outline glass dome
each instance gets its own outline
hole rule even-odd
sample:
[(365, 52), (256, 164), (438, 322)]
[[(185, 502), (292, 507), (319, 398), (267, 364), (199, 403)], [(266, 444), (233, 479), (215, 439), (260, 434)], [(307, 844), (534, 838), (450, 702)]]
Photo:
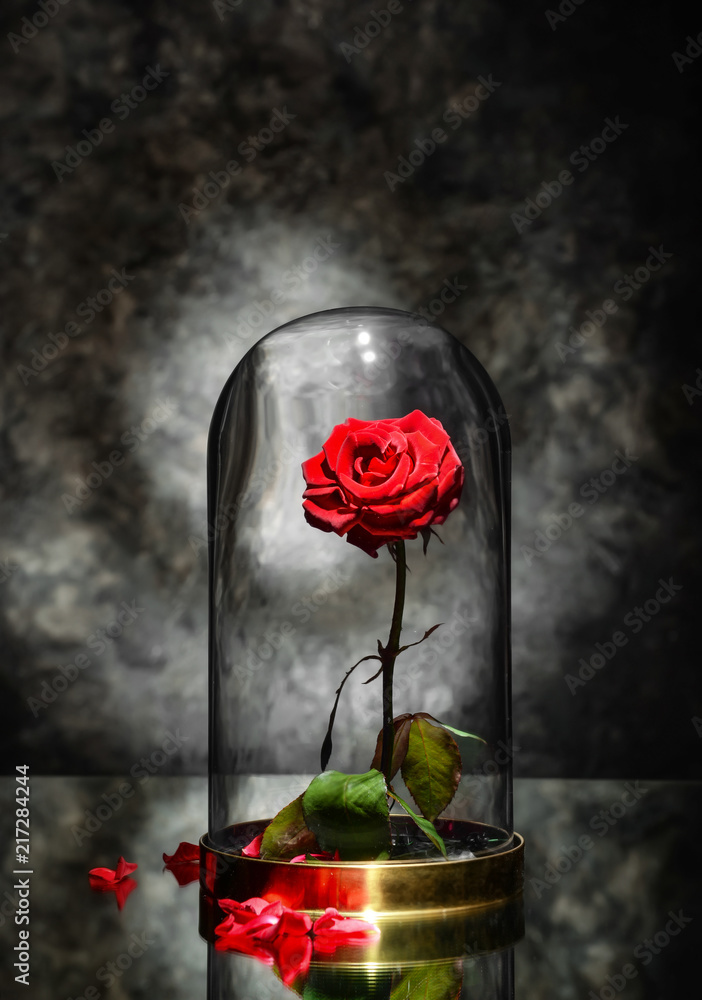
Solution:
[[(210, 778), (208, 847), (222, 857), (274, 862), (287, 886), (290, 870), (367, 865), (398, 869), (422, 861), (474, 861), (513, 850), (510, 691), (510, 446), (507, 420), (499, 396), (484, 369), (461, 343), (435, 323), (398, 310), (347, 308), (313, 314), (284, 325), (255, 344), (234, 370), (217, 403), (210, 430), (208, 468), (210, 587)], [(303, 896), (304, 905), (323, 907), (328, 898)]]

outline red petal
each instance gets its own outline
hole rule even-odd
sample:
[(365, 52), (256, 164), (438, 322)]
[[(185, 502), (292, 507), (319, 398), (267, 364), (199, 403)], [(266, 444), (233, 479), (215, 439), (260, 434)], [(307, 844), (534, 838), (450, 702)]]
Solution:
[(307, 972), (309, 968), (313, 950), (312, 942), (308, 936), (290, 936), (284, 935), (277, 939), (274, 945), (278, 967), (284, 984), (289, 987), (298, 976)]
[(235, 916), (229, 913), (225, 919), (215, 926), (214, 932), (216, 936), (225, 936), (234, 930), (237, 923)]
[(331, 434), (323, 446), (325, 456), (330, 469), (336, 468), (338, 454), (340, 449), (349, 433), (359, 427), (365, 426), (367, 422), (358, 420), (354, 418), (350, 418), (343, 424), (335, 426)]
[(231, 913), (215, 929), (215, 935), (222, 937), (234, 937), (239, 935), (254, 938), (259, 941), (269, 940), (276, 936), (280, 916), (273, 913), (267, 914), (251, 915), (251, 919), (244, 922), (239, 921), (237, 914)]
[(328, 860), (333, 860), (338, 859), (338, 848), (334, 855), (328, 852), (324, 852), (317, 854), (301, 854), (291, 859), (290, 863), (301, 863), (307, 861), (308, 857), (311, 859)]
[(121, 912), (129, 895), (138, 887), (138, 883), (133, 879), (129, 877), (125, 877), (115, 886), (114, 890), (118, 908)]
[(409, 414), (399, 419), (397, 423), (401, 430), (408, 436), (415, 433), (421, 433), (435, 446), (443, 448), (448, 440), (449, 436), (438, 419), (429, 417), (420, 410), (416, 409)]
[(263, 838), (263, 832), (257, 836), (246, 846), (242, 850), (242, 854), (247, 857), (258, 858), (260, 857), (261, 846)]
[(91, 877), (90, 884), (92, 890), (98, 892), (114, 892), (119, 911), (122, 909), (130, 893), (138, 887), (138, 883), (130, 877), (126, 877), (117, 882), (108, 883), (101, 879), (93, 880)]
[(334, 494), (330, 494), (311, 496), (312, 491), (306, 491), (303, 500), (306, 520), (314, 526), (327, 531), (334, 531), (338, 534), (343, 534), (351, 527), (358, 518), (358, 510), (348, 506), (342, 496), (340, 491), (336, 490)]
[(302, 463), (302, 470), (305, 480), (309, 486), (326, 486), (334, 484), (334, 480), (329, 474), (329, 468), (323, 451)]
[(116, 870), (100, 867), (89, 870), (89, 877), (91, 884), (95, 883), (96, 885), (100, 883), (110, 885), (116, 884), (129, 874), (137, 869), (138, 865), (135, 863), (127, 863), (124, 858), (120, 855)]
[(308, 914), (285, 908), (286, 909), (280, 919), (278, 933), (293, 936), (307, 935), (312, 928), (312, 921)]
[(200, 861), (200, 850), (198, 845), (187, 842), (181, 842), (173, 855), (168, 855), (163, 852), (163, 861), (167, 866)]
[(96, 887), (116, 884), (115, 871), (107, 868), (100, 867), (89, 870), (89, 879), (92, 886), (95, 882)]
[(171, 866), (167, 865), (165, 869), (171, 872), (179, 885), (182, 887), (198, 880), (200, 876), (200, 867), (198, 862), (187, 862), (189, 863), (178, 864)]
[(277, 936), (279, 923), (281, 918), (279, 914), (264, 912), (242, 926), (242, 933), (254, 938), (259, 941), (269, 941)]
[(125, 857), (120, 856), (115, 874), (115, 876), (118, 881), (130, 874), (137, 869), (138, 865), (139, 864), (126, 862)]
[(266, 946), (253, 939), (241, 934), (236, 934), (220, 937), (215, 943), (215, 949), (221, 951), (227, 951), (232, 950), (255, 957), (269, 966), (273, 966), (275, 962), (274, 956)]
[(347, 542), (360, 548), (374, 558), (378, 557), (378, 548), (390, 541), (396, 541), (399, 536), (395, 535), (380, 538), (372, 535), (361, 525), (357, 524), (346, 534)]
[(363, 944), (379, 938), (380, 932), (376, 925), (361, 919), (341, 917), (335, 908), (327, 908), (324, 914), (317, 919), (313, 926), (313, 932), (315, 936), (315, 949), (327, 953), (333, 950), (339, 945)]
[(218, 900), (218, 904), (223, 911), (234, 916), (239, 923), (246, 923), (263, 912), (270, 904), (268, 901), (259, 897), (253, 897), (243, 902), (241, 902), (231, 899), (222, 899)]

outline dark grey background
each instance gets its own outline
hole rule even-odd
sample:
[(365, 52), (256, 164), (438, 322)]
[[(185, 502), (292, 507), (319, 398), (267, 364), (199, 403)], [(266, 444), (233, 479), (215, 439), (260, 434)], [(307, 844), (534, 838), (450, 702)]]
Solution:
[[(552, 26), (541, 3), (413, 1), (358, 53), (342, 48), (370, 18), (371, 4), (248, 0), (220, 13), (209, 3), (69, 1), (25, 45), (9, 39), (39, 7), (9, 2), (3, 10), (0, 109), (5, 146), (0, 209), (4, 342), (0, 578), (2, 661), (0, 732), (4, 768), (23, 762), (47, 773), (127, 773), (175, 734), (163, 773), (202, 773), (206, 768), (206, 640), (205, 447), (209, 420), (220, 389), (237, 361), (259, 336), (295, 317), (320, 309), (363, 304), (416, 310), (434, 300), (448, 279), (466, 287), (439, 319), (472, 350), (493, 376), (510, 418), (514, 443), (514, 712), (518, 775), (689, 777), (702, 774), (698, 629), (700, 598), (700, 396), (689, 391), (702, 364), (697, 299), (699, 197), (696, 113), (702, 58), (677, 68), (673, 57), (702, 26), (661, 3), (629, 9), (589, 0)], [(618, 630), (628, 643), (574, 695), (565, 680)], [(384, 177), (437, 127), (448, 137), (394, 192)], [(574, 181), (519, 233), (512, 216), (566, 168)], [(568, 158), (601, 134), (608, 117), (628, 127), (582, 172)], [(652, 245), (674, 255), (627, 298), (612, 289), (648, 258)], [(608, 298), (618, 311), (566, 358), (558, 347)], [(234, 158), (242, 169), (186, 222), (180, 209)], [(455, 130), (443, 117), (452, 104), (472, 96), (481, 77), (501, 84)], [(660, 578), (683, 588), (636, 632), (626, 616), (658, 591)], [(546, 551), (531, 558), (524, 550), (578, 500), (585, 511)], [(579, 492), (627, 450), (636, 458), (593, 504)], [(53, 167), (106, 117), (114, 125), (70, 173)], [(80, 303), (107, 286), (114, 268), (127, 284), (88, 324)], [(121, 463), (78, 505), (66, 499), (117, 450)], [(276, 110), (296, 116), (252, 159), (248, 137), (267, 127)], [(168, 75), (126, 115), (121, 96), (139, 85), (151, 67)], [(83, 326), (38, 372), (26, 373), (56, 335), (72, 320)], [(305, 280), (289, 278), (322, 239), (339, 245)], [(115, 620), (123, 601), (135, 611), (113, 641), (95, 635)], [(30, 703), (52, 687), (63, 665), (70, 682), (49, 705)], [(269, 315), (261, 321), (251, 310), (258, 301)], [(82, 653), (90, 666), (69, 668)]]

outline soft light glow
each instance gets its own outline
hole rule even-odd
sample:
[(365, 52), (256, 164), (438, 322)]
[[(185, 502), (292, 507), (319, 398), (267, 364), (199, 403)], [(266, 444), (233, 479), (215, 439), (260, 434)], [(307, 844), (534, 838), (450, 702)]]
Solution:
[(366, 345), (370, 342), (371, 338), (369, 332), (364, 330), (359, 333), (358, 338), (358, 343), (362, 345)]
[(362, 360), (368, 363), (375, 361), (376, 357), (375, 352), (371, 351), (367, 351), (362, 354)]

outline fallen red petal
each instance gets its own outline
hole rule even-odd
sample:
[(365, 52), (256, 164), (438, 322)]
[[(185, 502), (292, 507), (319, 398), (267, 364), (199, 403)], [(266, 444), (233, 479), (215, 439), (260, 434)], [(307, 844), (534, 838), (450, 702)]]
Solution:
[(280, 916), (272, 914), (261, 914), (244, 923), (238, 922), (233, 914), (228, 915), (222, 923), (215, 928), (215, 934), (220, 937), (228, 937), (247, 936), (262, 942), (272, 940), (276, 935)]
[(170, 871), (173, 875), (180, 886), (184, 886), (198, 880), (200, 876), (200, 868), (199, 863), (193, 862), (172, 865), (167, 865), (164, 870)]
[(303, 863), (310, 859), (316, 859), (328, 861), (339, 859), (338, 849), (333, 856), (330, 852), (323, 852), (319, 854), (301, 854), (292, 858), (289, 863)]
[(109, 886), (118, 884), (123, 879), (137, 869), (138, 864), (126, 862), (121, 855), (115, 870), (102, 867), (98, 867), (89, 871), (89, 878), (92, 885), (97, 888), (101, 885)]
[(138, 887), (138, 883), (133, 879), (129, 877), (125, 877), (114, 887), (114, 891), (117, 904), (119, 910), (122, 910), (129, 895)]
[(260, 857), (261, 846), (263, 837), (263, 833), (254, 838), (249, 844), (242, 849), (242, 854), (247, 857), (258, 858)]
[(289, 987), (298, 976), (304, 974), (308, 971), (313, 951), (312, 943), (309, 937), (305, 935), (301, 936), (279, 935), (273, 944), (278, 968), (284, 984)]
[(101, 879), (90, 879), (90, 883), (91, 889), (95, 892), (101, 892), (103, 893), (114, 892), (118, 908), (121, 911), (129, 895), (138, 887), (138, 883), (130, 877), (126, 877), (117, 882), (108, 883)]
[(219, 951), (234, 951), (252, 956), (269, 966), (273, 966), (275, 962), (274, 956), (267, 947), (254, 939), (242, 934), (235, 934), (219, 937), (215, 944), (215, 949)]
[(243, 923), (247, 922), (271, 905), (270, 902), (259, 897), (253, 897), (245, 901), (241, 902), (231, 899), (222, 899), (218, 900), (218, 904), (224, 912), (235, 915), (237, 922)]
[(286, 908), (281, 917), (278, 928), (278, 933), (282, 935), (286, 935), (295, 937), (309, 934), (312, 928), (312, 920), (307, 914), (292, 910)]
[(109, 887), (116, 884), (115, 870), (104, 868), (96, 868), (89, 871), (89, 878), (91, 885), (95, 884), (96, 887), (102, 886)]
[(325, 953), (333, 952), (337, 946), (346, 945), (364, 944), (376, 939), (380, 936), (380, 932), (376, 925), (362, 919), (342, 917), (335, 908), (327, 908), (324, 914), (317, 919), (313, 926), (315, 950)]
[(118, 881), (127, 876), (137, 869), (138, 865), (139, 864), (126, 862), (125, 857), (120, 856), (115, 874), (117, 882)]
[(195, 862), (199, 862), (200, 858), (200, 849), (198, 845), (187, 842), (181, 842), (173, 855), (168, 855), (163, 852), (163, 862), (168, 866)]

